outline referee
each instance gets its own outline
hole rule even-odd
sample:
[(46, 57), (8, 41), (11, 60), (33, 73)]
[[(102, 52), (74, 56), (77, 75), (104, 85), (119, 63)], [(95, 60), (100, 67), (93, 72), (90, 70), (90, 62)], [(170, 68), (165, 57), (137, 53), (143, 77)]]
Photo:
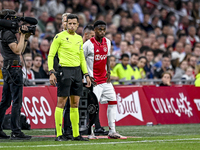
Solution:
[[(79, 25), (78, 21), (79, 21), (77, 15), (71, 14), (67, 16), (67, 29), (59, 33), (55, 36), (50, 48), (48, 59), (48, 65), (50, 77), (50, 83), (55, 86), (57, 85), (57, 94), (58, 98), (57, 105), (55, 111), (55, 120), (57, 135), (55, 141), (63, 141), (67, 140), (62, 135), (62, 130), (63, 110), (68, 97), (70, 98), (70, 118), (72, 126), (74, 140), (79, 141), (87, 141), (88, 139), (83, 138), (79, 133), (79, 114), (78, 109), (80, 96), (82, 95), (83, 86), (82, 83), (82, 75), (81, 70), (85, 75), (87, 82), (87, 87), (91, 87), (91, 82), (88, 73), (84, 55), (83, 50), (83, 42), (82, 37), (75, 33)], [(60, 66), (57, 73), (57, 79), (53, 68), (54, 62), (54, 57), (57, 52), (58, 54), (59, 62)]]

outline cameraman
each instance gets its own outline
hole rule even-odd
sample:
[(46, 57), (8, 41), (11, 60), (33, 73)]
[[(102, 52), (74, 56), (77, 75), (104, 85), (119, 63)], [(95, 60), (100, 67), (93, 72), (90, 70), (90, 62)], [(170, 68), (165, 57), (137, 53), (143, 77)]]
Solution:
[[(0, 103), (0, 139), (6, 139), (10, 138), (10, 136), (7, 136), (2, 130), (2, 125), (6, 110), (10, 107), (11, 103), (11, 100), (13, 100), (12, 107), (11, 115), (11, 139), (16, 140), (26, 140), (31, 139), (31, 136), (26, 135), (21, 131), (20, 124), (20, 116), (22, 104), (23, 79), (22, 71), (22, 67), (20, 61), (20, 56), (24, 51), (26, 47), (28, 38), (29, 38), (31, 34), (22, 32), (23, 31), (28, 31), (28, 28), (29, 24), (25, 23), (24, 23), (19, 30), (20, 35), (20, 39), (18, 43), (17, 38), (15, 34), (16, 32), (10, 30), (5, 28), (2, 30), (1, 35), (2, 40), (1, 43), (2, 49), (1, 47), (1, 52), (4, 59), (4, 63), (2, 71), (3, 75), (4, 84), (3, 86), (2, 99)], [(9, 13), (14, 11), (10, 10), (6, 10), (8, 15)], [(9, 20), (13, 20), (12, 19), (8, 17), (9, 18), (3, 18)]]

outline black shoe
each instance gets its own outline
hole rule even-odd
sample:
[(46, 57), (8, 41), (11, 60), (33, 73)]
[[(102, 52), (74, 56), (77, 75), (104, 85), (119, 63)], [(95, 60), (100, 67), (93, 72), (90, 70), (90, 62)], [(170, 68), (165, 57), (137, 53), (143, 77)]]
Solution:
[(89, 139), (85, 138), (83, 138), (80, 134), (78, 137), (74, 137), (74, 141), (89, 141)]
[(101, 128), (95, 129), (94, 132), (95, 136), (104, 135), (108, 135), (109, 131), (106, 131), (102, 126)]
[(27, 135), (26, 136), (23, 132), (17, 133), (13, 133), (12, 131), (11, 136), (11, 140), (30, 140), (31, 138), (31, 136)]
[(0, 132), (0, 139), (9, 139), (10, 137), (11, 136), (7, 136), (5, 132), (1, 131)]
[(73, 140), (73, 136), (70, 134), (65, 134), (64, 132), (63, 137), (64, 138), (67, 140)]
[(57, 137), (56, 136), (55, 141), (67, 141), (62, 135)]

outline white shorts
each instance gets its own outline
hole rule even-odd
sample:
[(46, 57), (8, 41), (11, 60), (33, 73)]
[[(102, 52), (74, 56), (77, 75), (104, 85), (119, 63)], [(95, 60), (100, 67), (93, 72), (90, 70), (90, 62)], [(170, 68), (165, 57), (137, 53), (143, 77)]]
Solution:
[(110, 83), (105, 83), (101, 84), (96, 85), (98, 86), (93, 87), (93, 92), (96, 96), (98, 100), (98, 102), (100, 102), (102, 104), (108, 103), (108, 101), (116, 101), (116, 95), (113, 85)]

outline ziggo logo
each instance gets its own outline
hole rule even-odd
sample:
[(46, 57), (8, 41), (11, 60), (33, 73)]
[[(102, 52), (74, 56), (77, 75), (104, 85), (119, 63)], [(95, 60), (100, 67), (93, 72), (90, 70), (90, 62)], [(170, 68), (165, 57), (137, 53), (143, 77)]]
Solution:
[[(46, 115), (49, 116), (53, 115), (52, 114), (51, 108), (48, 102), (45, 97), (41, 96), (40, 98), (40, 102), (36, 97), (32, 97), (32, 103), (31, 101), (28, 97), (24, 97), (24, 102), (22, 104), (25, 114), (27, 117), (27, 122), (30, 123), (30, 120), (28, 116), (30, 115), (30, 116), (34, 118), (32, 119), (31, 120), (34, 124), (38, 124), (38, 118), (41, 118), (39, 119), (42, 124), (46, 124)], [(39, 109), (36, 107), (36, 103), (41, 105), (40, 106)], [(28, 107), (29, 104), (29, 107), (31, 104), (32, 108)]]
[(107, 57), (107, 55), (103, 55), (97, 54), (96, 56), (95, 54), (95, 59), (96, 61), (101, 60), (105, 60)]

